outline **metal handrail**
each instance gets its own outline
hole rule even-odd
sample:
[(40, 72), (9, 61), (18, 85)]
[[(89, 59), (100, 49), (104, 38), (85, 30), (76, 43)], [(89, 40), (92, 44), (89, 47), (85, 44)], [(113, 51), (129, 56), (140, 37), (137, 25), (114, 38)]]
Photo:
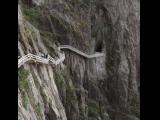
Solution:
[(18, 68), (22, 66), (24, 64), (29, 61), (39, 62), (45, 64), (53, 64), (57, 65), (64, 61), (65, 57), (65, 55), (64, 54), (60, 54), (60, 58), (56, 60), (49, 55), (48, 54), (48, 58), (44, 58), (40, 56), (29, 53), (27, 55), (23, 56), (19, 59), (18, 60)]

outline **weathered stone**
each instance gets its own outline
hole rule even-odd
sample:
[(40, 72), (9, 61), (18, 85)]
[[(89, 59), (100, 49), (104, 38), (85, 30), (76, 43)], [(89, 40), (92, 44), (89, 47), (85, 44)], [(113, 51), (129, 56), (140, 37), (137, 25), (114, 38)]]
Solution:
[[(58, 44), (65, 44), (70, 45), (87, 54), (92, 54), (96, 52), (101, 52), (106, 53), (104, 57), (93, 59), (85, 59), (77, 54), (67, 50), (64, 50), (66, 57), (64, 64), (56, 67), (54, 66), (48, 66), (40, 64), (28, 64), (23, 67), (28, 70), (31, 76), (28, 80), (28, 84), (30, 84), (29, 90), (32, 94), (26, 93), (29, 100), (28, 106), (29, 110), (24, 108), (21, 95), (23, 92), (19, 90), (19, 97), (18, 99), (20, 104), (19, 119), (26, 119), (59, 120), (81, 120), (85, 119), (114, 120), (139, 120), (140, 115), (139, 110), (139, 93), (138, 89), (140, 81), (140, 75), (139, 71), (140, 63), (139, 53), (140, 45), (140, 0), (45, 0), (33, 0), (35, 7), (39, 6), (41, 11), (39, 11), (41, 14), (38, 21), (34, 21), (40, 24), (36, 29), (32, 24), (32, 22), (26, 14), (20, 11), (20, 5), (18, 10), (19, 32), (19, 54), (23, 55), (28, 53), (28, 48), (36, 54), (42, 51), (50, 54), (57, 59), (59, 55)], [(40, 102), (41, 111), (37, 113), (35, 107)], [(30, 9), (34, 6), (30, 8), (23, 8), (23, 12), (26, 9)]]

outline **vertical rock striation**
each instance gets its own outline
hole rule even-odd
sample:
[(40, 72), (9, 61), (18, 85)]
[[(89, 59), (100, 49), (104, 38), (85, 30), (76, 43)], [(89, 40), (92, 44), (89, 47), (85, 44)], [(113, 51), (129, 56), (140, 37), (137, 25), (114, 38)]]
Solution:
[(19, 119), (66, 120), (139, 120), (140, 116), (139, 105), (139, 97), (140, 75), (139, 71), (140, 63), (140, 59), (139, 55), (140, 49), (140, 0), (45, 0), (31, 0), (29, 6), (25, 0), (21, 0), (20, 5), (23, 6), (22, 13), (19, 6), (18, 14), (19, 28), (19, 37), (18, 41), (19, 47), (19, 55), (23, 55), (32, 52), (35, 54), (39, 54), (39, 52), (49, 53), (56, 59), (59, 55), (59, 51), (57, 47), (60, 44), (72, 46), (87, 54), (92, 54), (96, 52), (101, 52), (105, 53), (105, 56), (92, 59), (85, 59), (77, 54), (68, 50), (64, 50), (66, 57), (64, 64), (57, 66), (50, 66), (39, 64), (34, 64), (30, 63), (19, 69), (19, 86), (18, 90), (19, 94)]

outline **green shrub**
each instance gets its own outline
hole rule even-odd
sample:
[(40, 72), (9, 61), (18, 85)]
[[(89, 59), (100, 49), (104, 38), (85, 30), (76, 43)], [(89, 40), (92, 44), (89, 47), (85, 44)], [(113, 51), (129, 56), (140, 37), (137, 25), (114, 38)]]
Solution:
[(24, 108), (28, 108), (27, 107), (29, 101), (26, 93), (22, 93), (21, 95), (22, 99), (22, 103), (24, 107)]
[(25, 89), (26, 89), (30, 88), (28, 86), (27, 78), (29, 74), (29, 72), (28, 71), (24, 69), (20, 69), (18, 72), (18, 77), (19, 77), (18, 81), (18, 85), (19, 89), (21, 92), (22, 103), (26, 109), (28, 103), (28, 99), (27, 95), (25, 91)]
[(138, 115), (139, 113), (139, 102), (137, 98), (138, 97), (132, 96), (129, 100), (128, 105), (129, 103), (129, 108), (128, 109), (131, 114), (135, 114)]
[(92, 117), (88, 117), (88, 120), (99, 120), (96, 118)]
[(42, 119), (41, 118), (41, 107), (39, 102), (35, 107), (35, 109), (37, 116), (38, 120)]
[(99, 110), (99, 106), (97, 102), (93, 100), (90, 99), (88, 103), (88, 113), (89, 115), (88, 120), (97, 120), (99, 116), (100, 112)]
[(34, 26), (38, 27), (39, 25), (40, 20), (39, 22), (41, 15), (41, 9), (38, 7), (33, 7), (31, 8), (25, 8), (24, 11), (24, 15), (25, 19), (32, 23)]
[(57, 85), (57, 86), (62, 87), (64, 84), (64, 79), (62, 75), (63, 74), (61, 74), (57, 72), (54, 73), (55, 77), (55, 81)]
[(29, 72), (28, 71), (24, 69), (20, 69), (18, 72), (18, 78), (19, 76), (18, 85), (19, 89), (22, 91), (26, 88), (28, 88), (28, 84), (26, 80), (29, 74)]

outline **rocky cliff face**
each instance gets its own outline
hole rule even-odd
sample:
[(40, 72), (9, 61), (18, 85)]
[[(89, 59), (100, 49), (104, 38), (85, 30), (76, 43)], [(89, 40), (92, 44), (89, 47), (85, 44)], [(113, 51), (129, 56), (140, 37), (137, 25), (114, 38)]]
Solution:
[(101, 52), (105, 53), (105, 56), (92, 59), (86, 59), (73, 52), (68, 50), (64, 50), (66, 58), (63, 64), (56, 65), (47, 65), (39, 63), (28, 63), (19, 68), (18, 93), (18, 115), (19, 119), (44, 120), (139, 120), (140, 113), (139, 110), (139, 89), (140, 85), (139, 72), (139, 60), (140, 33), (139, 29), (140, 25), (140, 0), (59, 0), (20, 0), (18, 7), (18, 23), (19, 28), (18, 39), (18, 43), (19, 55), (22, 56), (28, 53), (32, 53), (37, 55), (41, 52), (50, 54), (53, 58), (58, 59), (61, 52), (56, 48), (61, 44), (70, 45), (88, 54), (92, 54), (96, 52)]

